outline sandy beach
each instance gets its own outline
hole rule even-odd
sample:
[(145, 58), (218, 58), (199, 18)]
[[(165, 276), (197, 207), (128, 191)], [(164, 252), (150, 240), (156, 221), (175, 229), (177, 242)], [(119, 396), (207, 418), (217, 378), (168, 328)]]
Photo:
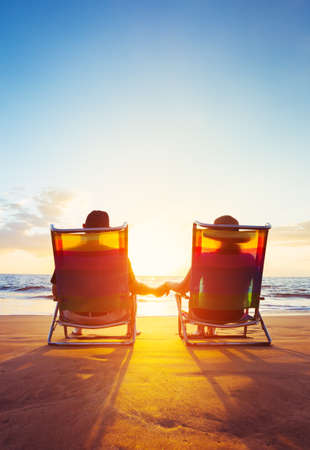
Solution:
[(260, 449), (297, 449), (310, 447), (309, 410), (310, 392), (309, 378), (310, 372), (310, 329), (309, 316), (265, 317), (273, 341), (272, 347), (214, 348), (202, 349), (186, 348), (177, 335), (177, 321), (176, 317), (138, 318), (138, 327), (142, 332), (133, 348), (59, 348), (47, 346), (46, 340), (51, 318), (40, 316), (1, 316), (0, 367), (1, 378), (0, 449), (175, 449), (187, 448)]

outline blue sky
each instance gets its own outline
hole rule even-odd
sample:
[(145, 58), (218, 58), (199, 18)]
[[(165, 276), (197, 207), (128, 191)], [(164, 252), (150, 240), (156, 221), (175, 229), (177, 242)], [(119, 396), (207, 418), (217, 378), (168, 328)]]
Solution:
[[(268, 221), (273, 224), (266, 269), (272, 275), (310, 275), (309, 146), (310, 4), (305, 1), (248, 2), (231, 0), (218, 2), (65, 1), (0, 2), (0, 147), (2, 164), (0, 245), (5, 256), (0, 266), (0, 271), (49, 271), (52, 264), (49, 245), (42, 241), (50, 222), (67, 226), (79, 226), (90, 209), (105, 209), (110, 212), (112, 225), (128, 221), (132, 235), (130, 250), (136, 272), (183, 273), (190, 263), (190, 232), (193, 219), (209, 222), (219, 215), (229, 212), (245, 224), (262, 224)], [(138, 241), (149, 239), (152, 263), (145, 263), (145, 244)], [(32, 251), (29, 234), (40, 243)], [(164, 253), (168, 264), (163, 269), (160, 260)], [(13, 238), (19, 229), (20, 239)]]

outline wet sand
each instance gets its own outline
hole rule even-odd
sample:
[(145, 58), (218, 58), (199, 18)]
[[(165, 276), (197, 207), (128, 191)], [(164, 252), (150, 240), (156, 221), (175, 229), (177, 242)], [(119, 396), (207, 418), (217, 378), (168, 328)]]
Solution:
[(310, 448), (310, 316), (265, 317), (273, 342), (272, 347), (248, 347), (187, 348), (177, 335), (177, 319), (173, 317), (138, 318), (138, 327), (142, 332), (133, 347), (81, 348), (59, 348), (47, 346), (46, 341), (51, 318), (42, 316), (0, 316), (0, 448), (7, 449), (198, 449), (202, 448), (245, 449), (299, 449)]

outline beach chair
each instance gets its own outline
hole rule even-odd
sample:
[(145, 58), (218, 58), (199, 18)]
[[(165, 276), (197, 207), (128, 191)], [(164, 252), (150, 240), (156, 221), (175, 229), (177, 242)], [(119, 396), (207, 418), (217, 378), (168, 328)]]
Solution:
[[(129, 293), (128, 276), (128, 227), (125, 223), (122, 227), (109, 228), (77, 229), (57, 229), (51, 224), (51, 235), (54, 255), (57, 295), (57, 303), (52, 323), (48, 337), (48, 344), (63, 345), (105, 345), (113, 343), (119, 345), (129, 345), (135, 343), (136, 333), (136, 296)], [(95, 329), (115, 327), (122, 325), (127, 326), (127, 334), (120, 336), (107, 336), (96, 335), (91, 339), (87, 339), (87, 334), (75, 342), (68, 337), (68, 327), (77, 327), (85, 329)], [(79, 321), (68, 321), (65, 317), (63, 312), (67, 310), (76, 314), (88, 312), (94, 314), (118, 311), (125, 310), (126, 315), (116, 322), (110, 323), (89, 324), (87, 319), (83, 325), (83, 315), (79, 315)], [(58, 342), (52, 342), (52, 336), (57, 325), (63, 326), (65, 339)]]
[[(193, 225), (192, 256), (192, 267), (189, 297), (177, 293), (176, 298), (178, 310), (178, 322), (179, 334), (186, 344), (195, 345), (268, 345), (272, 342), (259, 310), (262, 278), (264, 261), (268, 232), (272, 225), (261, 226), (219, 225), (201, 223), (197, 221)], [(260, 325), (263, 331), (263, 340), (254, 339), (247, 334), (248, 328), (255, 325)], [(189, 335), (187, 328), (188, 324), (202, 326), (196, 330), (207, 328), (207, 332), (200, 336), (198, 331)], [(185, 297), (188, 301), (188, 311), (182, 310), (182, 301)], [(232, 334), (233, 328), (241, 328), (242, 333)], [(251, 328), (251, 333), (257, 336), (256, 328)], [(220, 330), (217, 336), (216, 329)]]

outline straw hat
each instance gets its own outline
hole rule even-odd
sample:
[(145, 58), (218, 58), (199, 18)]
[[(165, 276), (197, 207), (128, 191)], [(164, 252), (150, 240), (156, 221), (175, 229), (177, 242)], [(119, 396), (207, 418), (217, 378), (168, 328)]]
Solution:
[(223, 230), (223, 228), (221, 229), (209, 229), (203, 232), (204, 237), (220, 241), (224, 241), (232, 243), (245, 243), (250, 241), (253, 237), (253, 233), (247, 231), (247, 232), (236, 230)]

